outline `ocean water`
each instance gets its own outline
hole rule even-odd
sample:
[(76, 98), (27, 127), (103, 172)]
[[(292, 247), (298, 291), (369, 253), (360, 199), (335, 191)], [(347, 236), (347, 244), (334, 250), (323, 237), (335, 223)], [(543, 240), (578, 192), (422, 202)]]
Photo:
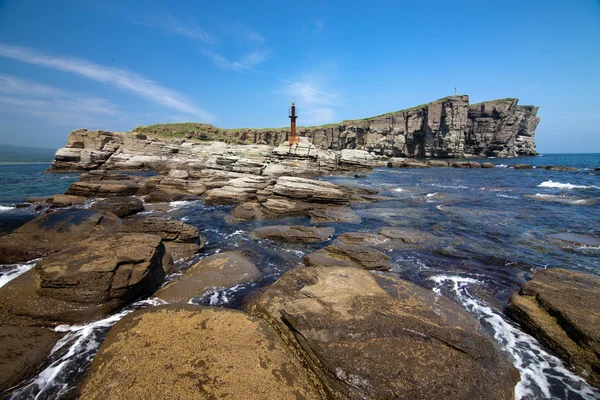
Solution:
[[(405, 227), (427, 231), (436, 237), (424, 247), (389, 251), (394, 267), (391, 272), (455, 301), (480, 322), (483, 329), (521, 373), (521, 381), (514, 390), (516, 399), (599, 399), (600, 393), (590, 387), (532, 337), (524, 332), (503, 314), (508, 299), (530, 276), (534, 269), (559, 267), (600, 275), (600, 248), (560, 244), (547, 237), (551, 234), (566, 232), (600, 235), (600, 171), (600, 154), (580, 155), (546, 155), (539, 157), (478, 160), (494, 162), (498, 168), (476, 170), (448, 168), (414, 169), (377, 169), (363, 178), (354, 178), (353, 174), (321, 178), (336, 183), (380, 189), (390, 200), (374, 203), (356, 203), (351, 206), (364, 220), (359, 224), (332, 224), (336, 231), (330, 242), (315, 244), (279, 244), (268, 241), (251, 241), (246, 234), (257, 226), (275, 224), (310, 224), (307, 218), (286, 218), (258, 223), (226, 224), (224, 219), (234, 208), (226, 206), (207, 206), (201, 201), (171, 203), (170, 210), (153, 214), (175, 218), (197, 227), (207, 239), (205, 250), (194, 259), (179, 265), (183, 269), (207, 255), (229, 250), (246, 250), (264, 275), (259, 282), (216, 290), (202, 298), (191, 299), (191, 303), (238, 308), (248, 294), (273, 282), (286, 271), (300, 265), (304, 256), (328, 244), (340, 234), (349, 231), (375, 232), (384, 226)], [(12, 398), (70, 398), (77, 394), (78, 385), (108, 329), (122, 316), (136, 308), (156, 305), (154, 298), (141, 301), (103, 320), (88, 325), (57, 327), (67, 335), (54, 347), (49, 366), (33, 379), (20, 385), (12, 393)], [(42, 174), (43, 165), (21, 170), (0, 167), (0, 178), (4, 182), (4, 174), (12, 174), (11, 182), (0, 187), (0, 226), (18, 215), (36, 216), (33, 210), (12, 208), (11, 204), (24, 201), (26, 197), (47, 195), (63, 191), (78, 175)], [(34, 262), (0, 267), (0, 286), (34, 266)], [(576, 171), (516, 170), (505, 166), (520, 163), (573, 166)]]

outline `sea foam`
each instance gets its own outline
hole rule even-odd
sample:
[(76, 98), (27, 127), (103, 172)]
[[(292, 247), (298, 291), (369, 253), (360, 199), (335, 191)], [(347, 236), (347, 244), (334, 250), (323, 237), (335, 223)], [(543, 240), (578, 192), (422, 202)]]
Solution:
[(600, 188), (596, 186), (574, 185), (576, 184), (565, 183), (555, 182), (551, 180), (547, 180), (549, 181), (545, 181), (538, 185), (538, 187), (551, 188), (563, 189), (567, 190), (576, 189), (588, 189), (593, 188), (598, 189)]

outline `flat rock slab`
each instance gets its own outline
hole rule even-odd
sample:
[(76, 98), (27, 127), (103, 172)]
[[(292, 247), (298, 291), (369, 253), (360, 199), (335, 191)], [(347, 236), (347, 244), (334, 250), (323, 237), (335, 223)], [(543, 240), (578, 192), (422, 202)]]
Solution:
[(91, 205), (91, 208), (95, 210), (106, 211), (111, 212), (121, 218), (124, 218), (135, 214), (144, 210), (144, 205), (142, 201), (135, 197), (130, 196), (128, 197), (115, 197), (102, 200)]
[(325, 399), (324, 393), (314, 385), (310, 375), (302, 364), (265, 322), (241, 312), (229, 309), (189, 306), (161, 306), (135, 312), (124, 317), (111, 329), (94, 360), (81, 392), (81, 399), (157, 399), (161, 398), (188, 399), (207, 399), (271, 400)]
[(588, 206), (596, 204), (597, 200), (593, 198), (588, 198), (568, 196), (552, 195), (536, 194), (534, 195), (524, 195), (524, 197), (534, 200), (545, 202), (551, 202), (563, 204), (567, 205)]
[(400, 279), (355, 268), (331, 267), (304, 267), (286, 272), (278, 281), (247, 305), (249, 311), (276, 326), (289, 344), (295, 346), (299, 353), (304, 355), (312, 370), (330, 391), (333, 399), (514, 399), (514, 387), (519, 380), (519, 372), (502, 357), (488, 337), (481, 333), (477, 322), (455, 303), (444, 297)]
[(35, 327), (25, 327), (4, 325), (0, 327), (0, 393), (33, 375), (49, 354), (56, 342), (60, 339), (61, 335), (50, 329)]
[(600, 246), (600, 237), (590, 235), (578, 234), (565, 232), (561, 233), (551, 234), (546, 237), (553, 239), (561, 241), (580, 246), (592, 247), (596, 247)]
[(333, 267), (353, 267), (368, 270), (386, 271), (392, 268), (389, 256), (381, 251), (371, 248), (362, 246), (334, 244), (307, 255), (304, 259), (304, 264), (308, 266)]
[(28, 222), (15, 230), (10, 234), (0, 238), (0, 264), (8, 264), (26, 261), (45, 256), (64, 249), (66, 245), (95, 236), (117, 231), (122, 221), (113, 214), (84, 209), (78, 210), (62, 210), (44, 214)]
[(309, 211), (308, 214), (311, 218), (311, 223), (358, 223), (362, 222), (362, 218), (355, 212), (351, 208), (347, 207), (327, 207)]
[(417, 247), (422, 247), (432, 244), (439, 243), (439, 239), (431, 234), (414, 229), (406, 228), (385, 227), (380, 229), (377, 233), (363, 232), (347, 232), (342, 234), (337, 237), (336, 242), (343, 245), (364, 246), (373, 247), (384, 250), (397, 249), (401, 249)]
[(182, 277), (160, 289), (153, 295), (170, 303), (176, 303), (187, 304), (192, 298), (199, 298), (208, 293), (216, 289), (230, 287), (235, 285), (249, 282), (258, 279), (261, 274), (256, 265), (240, 252), (234, 251), (215, 254), (205, 258), (185, 271)]
[(547, 269), (535, 272), (532, 280), (524, 284), (520, 291), (511, 296), (507, 310), (509, 315), (535, 336), (591, 384), (596, 387), (600, 387), (600, 278), (563, 269)]
[(275, 225), (271, 226), (265, 226), (255, 229), (248, 234), (251, 239), (267, 239), (285, 242), (314, 243), (318, 243), (328, 240), (335, 232), (334, 228), (326, 227), (289, 226), (285, 225)]
[(296, 177), (279, 177), (273, 189), (273, 193), (281, 196), (299, 200), (311, 202), (334, 203), (348, 203), (348, 197), (341, 189), (338, 185), (328, 182)]
[(52, 208), (70, 207), (76, 205), (84, 205), (86, 198), (81, 196), (75, 196), (60, 194), (58, 194), (48, 197), (46, 201), (50, 206)]

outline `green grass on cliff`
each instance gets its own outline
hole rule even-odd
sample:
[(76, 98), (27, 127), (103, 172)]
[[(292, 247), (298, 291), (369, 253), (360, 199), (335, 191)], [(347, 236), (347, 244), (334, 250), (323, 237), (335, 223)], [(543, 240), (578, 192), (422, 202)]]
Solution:
[[(132, 130), (131, 133), (141, 133), (149, 135), (155, 135), (168, 138), (183, 138), (187, 135), (191, 134), (195, 139), (210, 141), (229, 139), (233, 142), (243, 144), (248, 142), (245, 140), (239, 139), (243, 133), (280, 132), (288, 132), (290, 127), (272, 128), (218, 128), (212, 125), (208, 124), (189, 122), (173, 123), (157, 124), (145, 126), (139, 126)], [(336, 128), (341, 125), (345, 125), (408, 112), (424, 108), (433, 103), (432, 102), (405, 109), (365, 118), (353, 120), (347, 120), (337, 123), (333, 123), (315, 126), (301, 126), (298, 128), (311, 129), (329, 129)], [(449, 96), (444, 98), (434, 101), (436, 102), (442, 101), (454, 96)]]

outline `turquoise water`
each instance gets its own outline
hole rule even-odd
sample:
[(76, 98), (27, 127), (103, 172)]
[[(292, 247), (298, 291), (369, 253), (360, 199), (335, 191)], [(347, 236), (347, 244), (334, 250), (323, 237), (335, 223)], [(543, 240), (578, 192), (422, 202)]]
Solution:
[[(388, 251), (395, 268), (390, 272), (452, 299), (474, 316), (507, 357), (521, 372), (522, 380), (516, 389), (516, 398), (523, 399), (564, 398), (571, 399), (600, 398), (600, 393), (591, 389), (538, 343), (502, 314), (509, 296), (527, 280), (533, 269), (559, 267), (600, 275), (600, 248), (561, 245), (547, 238), (549, 234), (565, 232), (600, 236), (600, 170), (600, 154), (558, 155), (522, 158), (478, 160), (494, 162), (498, 168), (477, 170), (448, 168), (414, 169), (377, 169), (361, 179), (352, 175), (322, 177), (335, 183), (376, 188), (391, 199), (377, 203), (356, 203), (351, 206), (364, 220), (359, 224), (333, 224), (336, 232), (332, 240), (342, 233), (350, 231), (375, 232), (383, 226), (409, 227), (429, 232), (436, 238), (423, 247)], [(196, 226), (207, 239), (207, 245), (200, 257), (227, 250), (248, 250), (264, 276), (259, 282), (216, 291), (194, 303), (238, 308), (247, 294), (274, 281), (284, 272), (301, 264), (304, 256), (330, 243), (281, 245), (267, 241), (251, 241), (247, 233), (258, 226), (273, 224), (310, 224), (306, 218), (287, 218), (262, 222), (227, 224), (223, 220), (234, 208), (226, 206), (207, 206), (201, 201), (172, 203), (169, 211), (153, 215), (175, 218)], [(72, 396), (78, 389), (71, 383), (80, 379), (109, 327), (120, 317), (116, 315), (85, 327), (73, 327), (69, 339), (79, 347), (69, 352), (69, 344), (54, 357), (61, 372), (50, 376), (41, 374), (36, 381), (29, 382), (14, 394), (14, 398), (55, 398)], [(0, 226), (16, 216), (32, 218), (36, 212), (29, 209), (14, 209), (9, 206), (31, 197), (63, 192), (78, 175), (43, 174), (46, 165), (24, 166), (0, 166), (0, 203), (6, 207), (0, 211)], [(504, 166), (526, 162), (537, 166), (558, 165), (577, 167), (576, 171), (516, 170)], [(539, 200), (560, 199), (562, 203)], [(593, 204), (583, 206), (580, 200)]]

